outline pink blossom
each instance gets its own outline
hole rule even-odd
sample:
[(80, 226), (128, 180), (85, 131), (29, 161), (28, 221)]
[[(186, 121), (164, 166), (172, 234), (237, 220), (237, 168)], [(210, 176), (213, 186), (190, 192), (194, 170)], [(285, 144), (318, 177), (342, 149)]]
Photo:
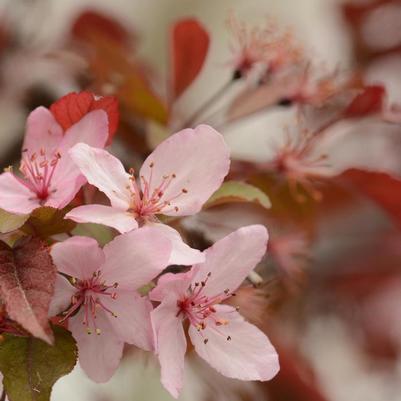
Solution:
[(124, 342), (132, 344), (149, 351), (154, 347), (149, 313), (153, 308), (147, 297), (141, 297), (137, 290), (152, 280), (167, 266), (171, 250), (171, 244), (156, 228), (145, 227), (117, 237), (105, 246), (103, 251), (94, 239), (76, 236), (53, 246), (51, 255), (60, 273), (71, 276), (70, 281), (60, 275), (57, 280), (55, 294), (50, 309), (51, 316), (64, 310), (64, 319), (69, 319), (68, 326), (78, 344), (80, 364), (90, 378), (97, 382), (105, 382), (112, 376), (118, 365), (122, 355)]
[(16, 176), (11, 170), (0, 175), (0, 207), (10, 212), (20, 214), (27, 214), (36, 208), (42, 206), (49, 206), (57, 208), (63, 208), (72, 200), (85, 181), (79, 170), (72, 162), (68, 153), (69, 149), (80, 141), (98, 147), (103, 147), (108, 136), (108, 123), (107, 114), (101, 110), (94, 111), (88, 114), (77, 123), (72, 126), (64, 133), (62, 129), (50, 111), (42, 106), (32, 112), (28, 118), (20, 168), (23, 177)]
[(281, 31), (273, 20), (269, 19), (265, 26), (258, 26), (250, 27), (236, 18), (233, 13), (228, 20), (228, 27), (235, 41), (231, 47), (232, 51), (235, 55), (233, 62), (235, 72), (239, 77), (246, 76), (257, 66), (263, 66), (268, 73), (276, 73), (289, 67), (292, 67), (301, 61), (302, 55), (300, 47), (296, 44), (293, 36), (290, 31)]
[(177, 398), (183, 385), (184, 359), (187, 343), (183, 325), (189, 323), (189, 337), (197, 353), (201, 357), (220, 373), (228, 377), (244, 380), (270, 380), (277, 372), (279, 367), (277, 354), (267, 337), (255, 326), (245, 321), (235, 308), (221, 303), (233, 296), (234, 292), (265, 254), (268, 236), (266, 229), (260, 224), (241, 228), (222, 239), (205, 251), (206, 260), (203, 264), (195, 265), (188, 273), (168, 274), (161, 277), (156, 288), (151, 291), (150, 296), (152, 300), (161, 302), (159, 306), (150, 313), (155, 339), (155, 350), (158, 355), (161, 367), (161, 380), (166, 389)]
[[(135, 179), (134, 171), (127, 173), (120, 161), (106, 151), (83, 144), (76, 145), (70, 152), (72, 158), (90, 183), (106, 194), (110, 200), (112, 206), (96, 205), (87, 205), (76, 208), (67, 214), (68, 218), (78, 222), (90, 222), (108, 225), (123, 233), (135, 229), (144, 224), (157, 224), (157, 215), (162, 214), (169, 216), (185, 216), (197, 213), (210, 196), (218, 189), (229, 170), (229, 151), (221, 135), (209, 126), (201, 125), (193, 129), (185, 129), (173, 135), (163, 142), (148, 156), (139, 172), (139, 180)], [(159, 228), (168, 236), (175, 246), (172, 253), (173, 263), (186, 264), (200, 263), (203, 259), (199, 251), (192, 250), (182, 242), (180, 235), (170, 227), (158, 224)]]

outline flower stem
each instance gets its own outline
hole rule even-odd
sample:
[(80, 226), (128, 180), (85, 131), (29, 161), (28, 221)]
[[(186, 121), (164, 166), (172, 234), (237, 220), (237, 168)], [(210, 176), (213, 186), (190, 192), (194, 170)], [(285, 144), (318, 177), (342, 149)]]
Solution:
[(183, 127), (184, 128), (192, 126), (203, 114), (221, 98), (236, 80), (234, 76), (219, 89), (204, 103), (184, 122)]

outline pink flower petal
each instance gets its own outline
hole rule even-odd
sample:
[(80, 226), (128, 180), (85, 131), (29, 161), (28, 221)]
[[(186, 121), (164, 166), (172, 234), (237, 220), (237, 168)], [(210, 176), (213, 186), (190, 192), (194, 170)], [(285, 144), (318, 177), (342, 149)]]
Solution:
[(74, 236), (62, 242), (60, 242), (54, 245), (51, 250), (51, 255), (58, 271), (79, 279), (88, 279), (92, 277), (93, 273), (97, 271), (104, 262), (105, 258), (102, 250), (94, 239), (80, 236)]
[(97, 149), (81, 143), (73, 147), (70, 152), (71, 157), (77, 165), (90, 184), (95, 186), (107, 195), (111, 202), (112, 206), (121, 209), (126, 210), (130, 207), (131, 196), (130, 192), (127, 188), (130, 184), (130, 177), (125, 171), (123, 166), (119, 160), (103, 149)]
[(228, 172), (230, 163), (229, 158), (229, 150), (221, 135), (212, 128), (206, 125), (201, 125), (193, 129), (185, 129), (173, 135), (160, 144), (145, 161), (140, 171), (140, 175), (145, 177), (149, 182), (151, 174), (150, 194), (163, 183), (163, 177), (175, 175), (168, 187), (163, 190), (162, 201), (171, 201), (171, 205), (163, 209), (162, 213), (167, 215), (176, 216), (188, 215), (197, 213), (210, 196), (218, 189)]
[(0, 208), (12, 213), (21, 214), (28, 214), (36, 208), (40, 206), (39, 200), (36, 199), (36, 195), (32, 192), (15, 177), (12, 173), (7, 172), (0, 175)]
[(67, 130), (59, 146), (58, 150), (61, 156), (55, 169), (50, 188), (51, 192), (46, 202), (46, 205), (58, 208), (62, 208), (69, 204), (79, 190), (86, 181), (76, 164), (72, 160), (68, 152), (72, 147), (79, 142), (94, 146), (103, 147), (108, 136), (108, 125), (107, 114), (101, 110), (97, 110), (88, 114), (77, 123)]
[(107, 318), (103, 313), (98, 313), (96, 321), (97, 327), (101, 330), (101, 334), (97, 335), (96, 333), (88, 334), (86, 330), (86, 326), (82, 324), (83, 318), (83, 310), (69, 320), (69, 328), (77, 342), (79, 354), (79, 361), (81, 366), (88, 376), (94, 381), (100, 383), (106, 382), (112, 377), (118, 366), (122, 356), (124, 343), (114, 333), (111, 324)]
[(69, 150), (75, 145), (79, 143), (83, 143), (87, 145), (100, 147), (104, 146), (108, 136), (108, 125), (107, 114), (101, 110), (96, 110), (88, 114), (67, 130), (59, 146), (58, 150), (61, 155), (61, 157), (58, 163), (51, 183), (57, 188), (62, 187), (65, 181), (76, 179), (81, 173), (78, 167), (72, 160), (69, 154)]
[(186, 294), (196, 270), (194, 268), (189, 271), (185, 273), (176, 273), (178, 274), (169, 273), (163, 274), (159, 279), (156, 287), (150, 291), (149, 295), (151, 300), (156, 301), (162, 302), (165, 298), (172, 294), (174, 294), (177, 299)]
[(86, 205), (75, 208), (65, 215), (67, 218), (79, 223), (84, 223), (88, 222), (107, 225), (116, 229), (122, 233), (128, 232), (137, 228), (138, 224), (133, 216), (127, 212), (116, 208), (102, 205)]
[(107, 113), (102, 110), (94, 110), (87, 114), (79, 121), (66, 130), (62, 141), (60, 144), (60, 151), (68, 150), (78, 143), (83, 143), (98, 148), (102, 148), (104, 147), (108, 137), (108, 120)]
[(28, 149), (29, 154), (38, 153), (43, 149), (50, 154), (58, 148), (63, 136), (63, 131), (62, 129), (55, 119), (52, 113), (47, 109), (43, 107), (38, 107), (30, 113), (27, 119), (25, 136), (23, 145), (23, 149)]
[(64, 277), (60, 275), (57, 275), (55, 285), (54, 294), (50, 304), (49, 309), (48, 316), (51, 317), (56, 315), (66, 310), (71, 303), (71, 299), (73, 295), (77, 292), (77, 289), (71, 285), (69, 281)]
[(111, 314), (107, 315), (115, 333), (123, 341), (148, 351), (153, 349), (153, 336), (150, 318), (150, 313), (153, 309), (152, 305), (147, 297), (142, 297), (132, 291), (119, 291), (117, 288), (116, 292), (117, 296), (116, 299), (106, 296), (101, 297), (102, 303), (118, 317), (113, 317)]
[(158, 223), (154, 223), (150, 226), (155, 227), (167, 238), (171, 241), (172, 246), (172, 250), (169, 262), (169, 264), (184, 265), (191, 265), (204, 262), (205, 258), (204, 254), (198, 250), (190, 247), (182, 240), (181, 236), (178, 231), (167, 225)]
[(197, 353), (201, 357), (220, 373), (228, 377), (243, 380), (257, 380), (264, 381), (272, 379), (279, 370), (278, 355), (266, 335), (255, 326), (245, 321), (240, 314), (235, 311), (235, 309), (227, 306), (217, 305), (216, 308), (218, 317), (228, 321), (228, 325), (216, 326), (213, 320), (206, 323), (206, 328), (199, 332), (195, 327), (191, 326), (189, 330), (189, 335)]
[(148, 283), (159, 274), (167, 267), (171, 252), (171, 242), (166, 238), (155, 228), (146, 227), (118, 236), (110, 242), (104, 248), (104, 252), (106, 259), (102, 269), (104, 280), (111, 283), (119, 282), (119, 289), (135, 290)]
[(76, 171), (77, 175), (73, 176), (72, 175), (61, 184), (59, 183), (56, 189), (53, 184), (51, 188), (55, 189), (49, 196), (46, 200), (44, 206), (50, 206), (55, 208), (62, 209), (70, 203), (74, 198), (79, 190), (86, 182), (85, 177), (80, 174), (79, 171)]
[(184, 372), (184, 360), (187, 344), (181, 320), (175, 316), (176, 304), (176, 299), (173, 297), (166, 300), (151, 312), (151, 318), (155, 339), (155, 347), (161, 367), (161, 382), (166, 389), (174, 398), (178, 398), (180, 392), (183, 386)]
[(199, 282), (204, 281), (207, 277), (208, 273), (211, 273), (203, 290), (203, 294), (213, 296), (222, 293), (227, 289), (234, 291), (238, 288), (247, 276), (255, 267), (264, 255), (266, 251), (268, 236), (266, 228), (260, 224), (240, 228), (217, 242), (205, 251), (206, 260), (203, 264), (197, 265), (199, 269), (193, 279), (193, 282)]

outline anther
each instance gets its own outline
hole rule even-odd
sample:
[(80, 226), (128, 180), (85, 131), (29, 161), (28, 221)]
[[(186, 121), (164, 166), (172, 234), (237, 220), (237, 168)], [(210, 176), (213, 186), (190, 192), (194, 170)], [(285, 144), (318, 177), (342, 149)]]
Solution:
[(185, 188), (183, 188), (182, 191), (184, 193), (188, 193), (188, 190)]
[(96, 330), (96, 334), (99, 335), (101, 334), (101, 331), (98, 327)]
[(227, 341), (231, 341), (231, 336), (228, 336), (227, 339)]
[(204, 344), (207, 344), (209, 340), (207, 338), (205, 339), (204, 340)]

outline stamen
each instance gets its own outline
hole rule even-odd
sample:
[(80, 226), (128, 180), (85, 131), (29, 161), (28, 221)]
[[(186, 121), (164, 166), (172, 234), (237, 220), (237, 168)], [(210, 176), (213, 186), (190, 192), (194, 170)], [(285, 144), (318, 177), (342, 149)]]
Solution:
[(41, 201), (46, 200), (50, 194), (56, 191), (56, 189), (51, 189), (51, 184), (59, 159), (60, 161), (61, 155), (59, 152), (55, 152), (50, 160), (47, 157), (46, 150), (41, 147), (39, 154), (33, 153), (29, 156), (26, 149), (23, 150), (23, 157), (21, 161), (20, 170), (24, 176), (24, 180), (21, 180), (24, 185), (37, 195), (35, 196)]
[[(178, 311), (176, 315), (178, 318), (180, 315), (185, 319), (187, 319), (192, 326), (196, 328), (197, 332), (203, 337), (203, 332), (206, 328), (208, 323), (214, 323), (210, 328), (221, 335), (226, 337), (226, 334), (218, 330), (218, 327), (229, 325), (229, 320), (217, 316), (218, 310), (215, 305), (234, 295), (228, 288), (221, 293), (210, 297), (204, 293), (207, 286), (208, 281), (211, 276), (211, 272), (208, 272), (204, 280), (199, 282), (195, 282), (189, 286), (186, 296), (177, 302)], [(203, 343), (207, 343), (206, 338)]]
[(63, 313), (64, 316), (62, 320), (63, 321), (75, 314), (81, 307), (84, 309), (82, 325), (86, 327), (87, 334), (92, 334), (94, 330), (97, 335), (101, 335), (102, 331), (96, 324), (97, 314), (99, 310), (109, 314), (117, 319), (117, 315), (105, 305), (102, 299), (105, 300), (104, 297), (108, 296), (113, 300), (117, 298), (116, 292), (108, 290), (118, 288), (118, 283), (116, 282), (112, 285), (107, 285), (102, 278), (102, 272), (98, 270), (92, 273), (91, 279), (81, 280), (74, 278), (69, 279), (71, 283), (76, 289), (76, 293), (71, 298), (71, 307)]

